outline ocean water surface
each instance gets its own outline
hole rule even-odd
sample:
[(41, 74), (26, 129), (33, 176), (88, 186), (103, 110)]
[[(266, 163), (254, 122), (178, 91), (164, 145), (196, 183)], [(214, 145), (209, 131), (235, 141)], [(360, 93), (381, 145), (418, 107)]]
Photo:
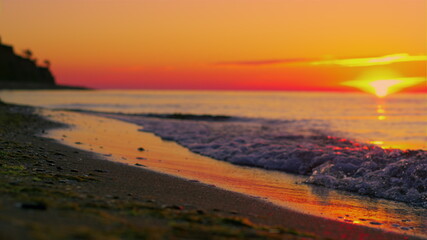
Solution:
[(110, 117), (138, 124), (144, 127), (144, 131), (152, 132), (165, 139), (175, 141), (196, 153), (237, 164), (278, 170), (310, 176), (308, 182), (335, 188), (427, 206), (427, 164), (426, 160), (427, 138), (427, 97), (422, 94), (397, 94), (382, 99), (363, 93), (280, 92), (180, 91), (116, 91), (3, 91), (0, 96), (4, 101), (48, 108), (111, 113)]
[(382, 98), (378, 98), (372, 95), (363, 93), (288, 92), (256, 92), (208, 91), (152, 91), (130, 90), (99, 90), (95, 91), (2, 91), (0, 96), (4, 101), (58, 109), (79, 109), (114, 113), (137, 114), (168, 114), (217, 115), (243, 118), (264, 121), (268, 120), (287, 121), (313, 131), (319, 131), (324, 134), (354, 140), (365, 143), (372, 143), (385, 148), (390, 147), (402, 149), (427, 149), (427, 96), (423, 94), (397, 94)]
[(378, 197), (407, 202), (427, 207), (427, 162), (426, 158), (427, 140), (427, 97), (422, 94), (397, 94), (382, 99), (362, 93), (279, 92), (181, 91), (3, 91), (0, 96), (4, 101), (48, 108), (111, 113), (110, 117), (138, 124), (144, 127), (144, 131), (152, 132), (167, 140), (175, 141), (196, 153), (237, 164), (277, 170), (310, 176), (307, 182)]

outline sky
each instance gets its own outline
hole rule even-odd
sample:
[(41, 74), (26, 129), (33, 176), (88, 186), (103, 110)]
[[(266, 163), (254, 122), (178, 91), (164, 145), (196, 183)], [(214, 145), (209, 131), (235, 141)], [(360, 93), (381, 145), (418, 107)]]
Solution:
[(374, 81), (390, 80), (408, 91), (426, 91), (427, 16), (426, 0), (0, 0), (0, 35), (4, 43), (13, 45), (17, 53), (30, 48), (38, 60), (50, 59), (51, 69), (59, 84), (76, 85), (97, 88), (244, 90), (322, 90), (345, 91), (350, 89), (368, 91), (365, 86), (375, 86)]

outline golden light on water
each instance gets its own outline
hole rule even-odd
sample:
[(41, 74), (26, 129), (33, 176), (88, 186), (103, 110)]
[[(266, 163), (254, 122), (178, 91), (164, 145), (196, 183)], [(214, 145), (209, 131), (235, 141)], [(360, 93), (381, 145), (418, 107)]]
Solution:
[(381, 106), (383, 105), (378, 105), (377, 108), (377, 113), (379, 114), (377, 118), (379, 120), (385, 120), (386, 118), (385, 113), (385, 109)]

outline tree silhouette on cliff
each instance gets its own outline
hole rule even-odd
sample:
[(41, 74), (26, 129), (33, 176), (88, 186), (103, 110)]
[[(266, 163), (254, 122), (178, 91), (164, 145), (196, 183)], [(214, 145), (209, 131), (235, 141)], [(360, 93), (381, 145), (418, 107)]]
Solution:
[(26, 50), (22, 50), (24, 51), (22, 52), (24, 57), (28, 59), (31, 59), (33, 55), (33, 52), (29, 49), (24, 49)]
[(45, 67), (48, 68), (50, 68), (51, 64), (52, 63), (48, 60), (44, 60), (44, 62), (43, 62)]

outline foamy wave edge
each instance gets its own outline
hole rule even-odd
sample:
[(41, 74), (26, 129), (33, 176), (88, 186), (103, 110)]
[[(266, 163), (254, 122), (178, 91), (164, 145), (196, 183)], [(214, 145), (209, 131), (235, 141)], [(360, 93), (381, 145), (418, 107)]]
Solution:
[(309, 176), (305, 183), (320, 185), (330, 188), (344, 190), (374, 197), (399, 201), (422, 207), (427, 208), (427, 151), (420, 150), (383, 149), (375, 145), (365, 144), (342, 138), (330, 136), (307, 127), (310, 121), (285, 121), (254, 119), (247, 119), (228, 117), (178, 115), (174, 114), (158, 115), (154, 114), (138, 115), (108, 114), (104, 116), (135, 123), (144, 127), (141, 131), (151, 132), (166, 140), (174, 141), (196, 153), (216, 159), (226, 161), (234, 164), (251, 166)]

